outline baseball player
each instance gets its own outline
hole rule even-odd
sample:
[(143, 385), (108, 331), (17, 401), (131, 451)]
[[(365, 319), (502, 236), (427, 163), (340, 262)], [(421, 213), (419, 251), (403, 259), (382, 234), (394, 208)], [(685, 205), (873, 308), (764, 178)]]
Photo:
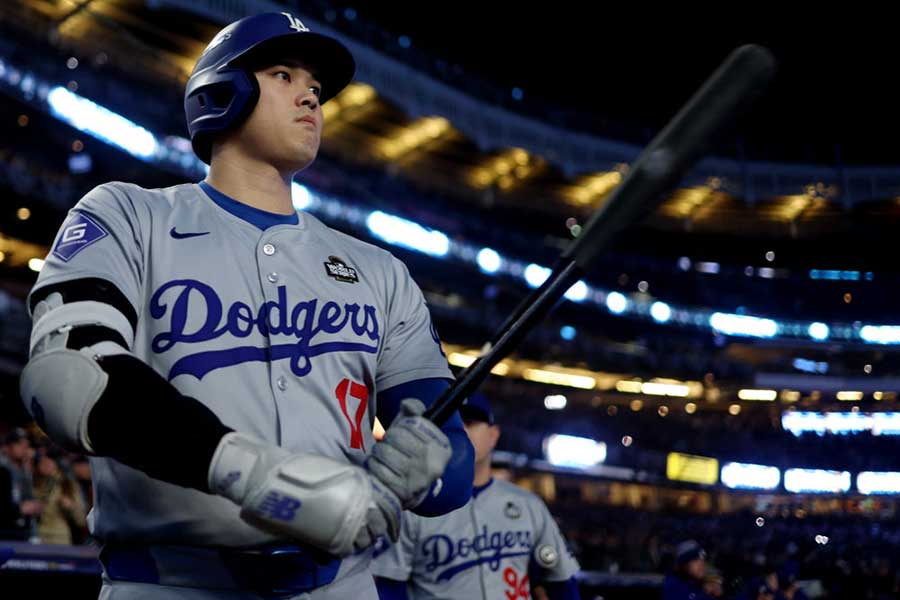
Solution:
[(707, 571), (706, 552), (696, 540), (687, 540), (680, 543), (675, 549), (675, 562), (671, 573), (667, 574), (663, 583), (662, 596), (663, 600), (712, 600), (712, 596), (703, 591), (703, 581)]
[[(27, 303), (34, 319), (29, 361), (21, 376), (22, 401), (40, 426), (58, 443), (91, 455), (96, 501), (89, 519), (91, 532), (103, 542), (104, 598), (377, 598), (369, 567), (372, 542), (380, 536), (396, 538), (403, 509), (436, 516), (462, 506), (470, 497), (474, 455), (458, 414), (440, 429), (419, 415), (448, 386), (451, 376), (422, 295), (403, 265), (387, 252), (333, 230), (291, 206), (291, 178), (315, 160), (323, 124), (321, 105), (349, 84), (356, 66), (348, 50), (336, 40), (312, 32), (291, 13), (270, 13), (243, 18), (220, 31), (199, 58), (185, 90), (185, 108), (193, 149), (211, 167), (204, 182), (150, 190), (119, 182), (100, 185), (79, 201), (63, 224)], [(371, 429), (376, 416), (390, 427), (377, 447)]]
[(540, 585), (551, 600), (578, 600), (580, 596), (574, 577), (580, 566), (569, 551), (557, 525), (542, 500), (535, 495), (511, 483), (491, 478), (491, 454), (501, 434), (487, 400), (482, 394), (473, 394), (460, 409), (466, 430), (475, 449), (475, 474), (472, 498), (466, 506), (438, 518), (425, 518), (405, 512), (399, 541), (384, 548), (380, 542), (373, 568), (381, 600), (430, 599), (474, 600), (527, 600), (532, 597), (532, 586)]

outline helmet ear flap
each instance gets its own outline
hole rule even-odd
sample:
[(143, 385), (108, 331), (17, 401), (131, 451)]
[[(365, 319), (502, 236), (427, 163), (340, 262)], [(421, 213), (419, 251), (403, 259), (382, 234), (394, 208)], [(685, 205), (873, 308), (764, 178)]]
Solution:
[(242, 68), (235, 69), (235, 77), (229, 82), (230, 84), (232, 97), (231, 101), (240, 105), (236, 105), (231, 108), (234, 115), (228, 124), (227, 129), (231, 129), (240, 125), (251, 114), (259, 99), (260, 93), (259, 83), (254, 73)]
[(252, 112), (258, 102), (260, 91), (258, 81), (253, 73), (241, 68), (232, 68), (225, 78), (220, 76), (218, 81), (213, 81), (199, 88), (190, 98), (189, 102), (195, 102), (200, 108), (199, 112), (217, 116), (215, 126), (202, 129), (196, 132), (192, 143), (196, 154), (203, 162), (210, 164), (213, 143), (216, 137), (239, 126)]

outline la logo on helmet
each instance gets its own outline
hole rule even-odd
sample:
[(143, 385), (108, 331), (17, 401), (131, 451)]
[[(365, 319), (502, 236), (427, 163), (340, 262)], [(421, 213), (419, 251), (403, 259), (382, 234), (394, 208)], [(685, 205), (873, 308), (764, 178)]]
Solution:
[(283, 12), (279, 14), (283, 14), (289, 21), (289, 27), (294, 30), (298, 32), (309, 32), (309, 29), (297, 18), (287, 12)]

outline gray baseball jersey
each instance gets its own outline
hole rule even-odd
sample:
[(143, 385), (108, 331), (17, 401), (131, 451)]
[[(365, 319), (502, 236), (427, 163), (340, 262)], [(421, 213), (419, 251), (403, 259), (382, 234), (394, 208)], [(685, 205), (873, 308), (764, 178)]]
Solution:
[[(182, 393), (200, 400), (230, 427), (296, 452), (318, 454), (360, 465), (375, 442), (372, 434), (377, 392), (415, 379), (452, 378), (422, 295), (403, 264), (386, 251), (336, 231), (301, 211), (298, 225), (278, 224), (263, 231), (216, 203), (196, 183), (149, 190), (116, 181), (93, 189), (73, 208), (59, 232), (34, 288), (77, 278), (101, 277), (118, 286), (139, 315), (132, 352), (169, 380)], [(111, 459), (93, 458), (95, 505), (89, 518), (92, 533), (102, 540), (210, 546), (248, 546), (271, 541), (272, 537), (240, 521), (238, 507), (226, 499), (159, 481)], [(368, 554), (345, 559), (337, 578), (369, 561)], [(165, 445), (165, 431), (158, 442)]]
[[(568, 549), (559, 529), (543, 501), (535, 495), (509, 482), (495, 479), (461, 508), (441, 517), (427, 518), (404, 512), (400, 540), (378, 552), (372, 566), (375, 575), (399, 581), (408, 581), (408, 594), (411, 599), (506, 600), (527, 599), (531, 597), (531, 583), (528, 572), (539, 575), (541, 581), (565, 581), (581, 568)], [(544, 566), (534, 557), (540, 553)]]

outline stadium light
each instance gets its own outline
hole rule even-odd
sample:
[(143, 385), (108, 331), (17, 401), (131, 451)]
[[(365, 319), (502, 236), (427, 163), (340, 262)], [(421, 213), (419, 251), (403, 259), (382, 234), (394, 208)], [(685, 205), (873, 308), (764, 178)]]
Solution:
[(476, 257), (476, 261), (480, 269), (484, 272), (490, 274), (496, 273), (500, 268), (502, 260), (499, 254), (491, 248), (481, 248)]
[(641, 383), (640, 392), (649, 395), (680, 397), (687, 397), (689, 394), (689, 386), (682, 384), (677, 384), (650, 382)]
[(734, 314), (716, 312), (711, 315), (709, 319), (710, 326), (715, 330), (727, 335), (752, 337), (769, 338), (776, 335), (778, 327), (775, 321), (770, 319)]
[(784, 486), (787, 491), (795, 493), (843, 493), (849, 491), (851, 477), (848, 471), (835, 471), (816, 469), (799, 469), (795, 468), (786, 470), (784, 474)]
[(560, 410), (565, 408), (567, 404), (567, 398), (563, 395), (547, 395), (544, 400), (544, 405), (546, 409), (551, 410)]
[(440, 231), (427, 229), (414, 222), (379, 211), (373, 211), (366, 220), (367, 227), (373, 235), (389, 243), (437, 257), (445, 257), (449, 250), (449, 238)]
[(300, 210), (307, 209), (311, 203), (311, 191), (305, 186), (296, 182), (292, 182), (291, 187), (292, 204), (295, 209)]
[(592, 389), (596, 387), (596, 381), (594, 377), (551, 371), (540, 369), (525, 369), (521, 375), (526, 380), (554, 385), (560, 385), (582, 389)]
[(880, 472), (864, 471), (857, 474), (857, 490), (864, 495), (879, 494), (900, 494), (900, 472)]
[(777, 397), (777, 391), (768, 389), (741, 389), (738, 393), (738, 398), (747, 401), (774, 401)]
[(565, 293), (565, 298), (575, 302), (582, 302), (588, 297), (588, 287), (584, 281), (579, 280), (579, 281), (572, 285)]
[(556, 466), (578, 468), (582, 469), (592, 467), (605, 461), (607, 454), (606, 444), (589, 438), (557, 434), (553, 434), (545, 438), (543, 446), (545, 455), (549, 463)]
[(532, 288), (536, 288), (543, 284), (550, 275), (551, 273), (551, 269), (533, 263), (527, 265), (524, 271), (524, 277), (527, 284)]
[(142, 159), (154, 158), (159, 145), (154, 135), (144, 128), (116, 113), (60, 86), (56, 86), (49, 91), (47, 99), (53, 115), (77, 129), (124, 150), (130, 154)]
[(568, 341), (573, 340), (577, 334), (577, 330), (572, 326), (566, 325), (560, 328), (560, 337)]
[(829, 336), (829, 327), (824, 323), (819, 322), (815, 322), (810, 324), (808, 328), (808, 333), (813, 339), (821, 341), (826, 340)]
[(606, 301), (606, 305), (609, 311), (615, 314), (622, 314), (627, 308), (628, 302), (624, 295), (618, 292), (612, 292), (607, 295)]
[(650, 312), (652, 318), (658, 323), (667, 323), (671, 317), (671, 309), (669, 305), (664, 302), (656, 301), (651, 305)]
[(859, 334), (861, 339), (869, 343), (874, 343), (887, 345), (900, 343), (900, 326), (884, 326), (866, 325), (861, 328)]
[(732, 489), (748, 489), (773, 490), (777, 488), (780, 482), (781, 476), (779, 469), (775, 467), (746, 463), (728, 462), (722, 467), (720, 479), (725, 486)]

